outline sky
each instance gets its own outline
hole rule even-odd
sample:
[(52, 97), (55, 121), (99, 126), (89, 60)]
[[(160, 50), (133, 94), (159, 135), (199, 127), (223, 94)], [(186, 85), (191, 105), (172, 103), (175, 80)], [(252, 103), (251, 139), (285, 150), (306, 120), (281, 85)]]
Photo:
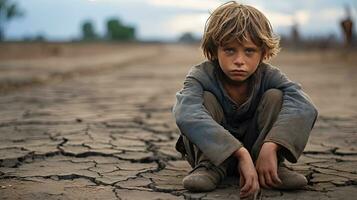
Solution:
[[(205, 22), (211, 12), (218, 6), (227, 1), (217, 0), (13, 0), (24, 12), (24, 16), (10, 21), (6, 26), (6, 38), (15, 40), (25, 37), (34, 37), (38, 35), (42, 35), (50, 40), (69, 40), (81, 38), (81, 24), (86, 20), (90, 20), (93, 22), (96, 32), (101, 35), (105, 34), (105, 24), (107, 19), (114, 17), (119, 18), (124, 24), (136, 27), (137, 37), (141, 40), (158, 40), (171, 41), (176, 40), (183, 32), (191, 32), (198, 37), (202, 35)], [(242, 0), (238, 2), (254, 6), (263, 12), (270, 21), (275, 32), (282, 35), (287, 35), (291, 27), (295, 22), (299, 26), (301, 35), (305, 37), (311, 37), (321, 35), (325, 36), (333, 34), (341, 38), (341, 33), (339, 21), (346, 16), (345, 7), (347, 4), (352, 8), (351, 13), (354, 21), (357, 22), (357, 0), (301, 0), (297, 1), (289, 0)]]

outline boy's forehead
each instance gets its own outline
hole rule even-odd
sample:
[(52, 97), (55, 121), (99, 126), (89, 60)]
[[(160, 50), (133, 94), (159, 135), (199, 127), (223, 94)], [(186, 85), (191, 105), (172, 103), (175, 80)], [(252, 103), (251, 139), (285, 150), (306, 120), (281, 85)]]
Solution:
[(249, 38), (251, 37), (248, 37), (244, 39), (243, 38), (241, 39), (233, 38), (229, 40), (224, 41), (220, 46), (228, 46), (232, 45), (247, 46), (253, 46), (257, 47), (257, 45)]

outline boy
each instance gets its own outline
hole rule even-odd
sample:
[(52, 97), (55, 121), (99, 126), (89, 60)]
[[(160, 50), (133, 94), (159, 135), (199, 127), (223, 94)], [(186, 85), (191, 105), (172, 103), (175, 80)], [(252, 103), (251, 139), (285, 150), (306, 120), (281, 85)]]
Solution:
[(190, 191), (200, 192), (213, 190), (226, 175), (231, 175), (238, 170), (240, 177), (240, 196), (244, 198), (255, 194), (260, 188), (295, 189), (305, 186), (308, 182), (304, 176), (288, 169), (283, 163), (284, 158), (291, 162), (296, 162), (305, 146), (317, 115), (317, 111), (307, 96), (301, 89), (299, 85), (291, 81), (276, 68), (263, 62), (276, 55), (279, 50), (279, 40), (273, 33), (270, 23), (260, 11), (250, 6), (230, 1), (217, 8), (211, 15), (207, 21), (201, 47), (208, 61), (202, 63), (192, 68), (186, 77), (183, 89), (176, 94), (176, 103), (173, 110), (177, 125), (182, 133), (176, 145), (176, 149), (184, 155), (193, 169), (183, 180), (183, 186)]

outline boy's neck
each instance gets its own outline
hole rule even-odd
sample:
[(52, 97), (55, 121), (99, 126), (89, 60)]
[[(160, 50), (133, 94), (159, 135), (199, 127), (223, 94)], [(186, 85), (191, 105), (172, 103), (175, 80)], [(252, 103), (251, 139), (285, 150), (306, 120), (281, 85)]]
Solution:
[(250, 78), (242, 82), (236, 82), (229, 79), (223, 74), (222, 74), (221, 78), (222, 84), (226, 92), (233, 101), (239, 105), (243, 104), (248, 98), (249, 96), (250, 91), (249, 87), (250, 83)]
[(239, 88), (246, 87), (247, 84), (248, 86), (249, 79), (247, 79), (244, 81), (240, 82), (234, 81), (230, 79), (223, 73), (222, 80), (223, 84), (227, 86), (227, 87), (234, 88)]

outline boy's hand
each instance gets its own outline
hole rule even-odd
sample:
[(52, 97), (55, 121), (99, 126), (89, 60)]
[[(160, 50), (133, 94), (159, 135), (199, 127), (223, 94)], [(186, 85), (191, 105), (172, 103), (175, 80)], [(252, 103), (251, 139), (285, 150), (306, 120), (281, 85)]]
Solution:
[(260, 185), (265, 188), (272, 188), (276, 187), (282, 183), (277, 173), (277, 152), (280, 146), (272, 142), (267, 142), (263, 144), (256, 162), (256, 168), (258, 173)]
[(258, 192), (260, 188), (257, 173), (255, 169), (254, 164), (247, 149), (246, 150), (243, 146), (234, 153), (234, 156), (239, 160), (238, 164), (239, 163), (238, 167), (240, 174), (240, 197), (243, 198), (253, 195), (257, 192)]

